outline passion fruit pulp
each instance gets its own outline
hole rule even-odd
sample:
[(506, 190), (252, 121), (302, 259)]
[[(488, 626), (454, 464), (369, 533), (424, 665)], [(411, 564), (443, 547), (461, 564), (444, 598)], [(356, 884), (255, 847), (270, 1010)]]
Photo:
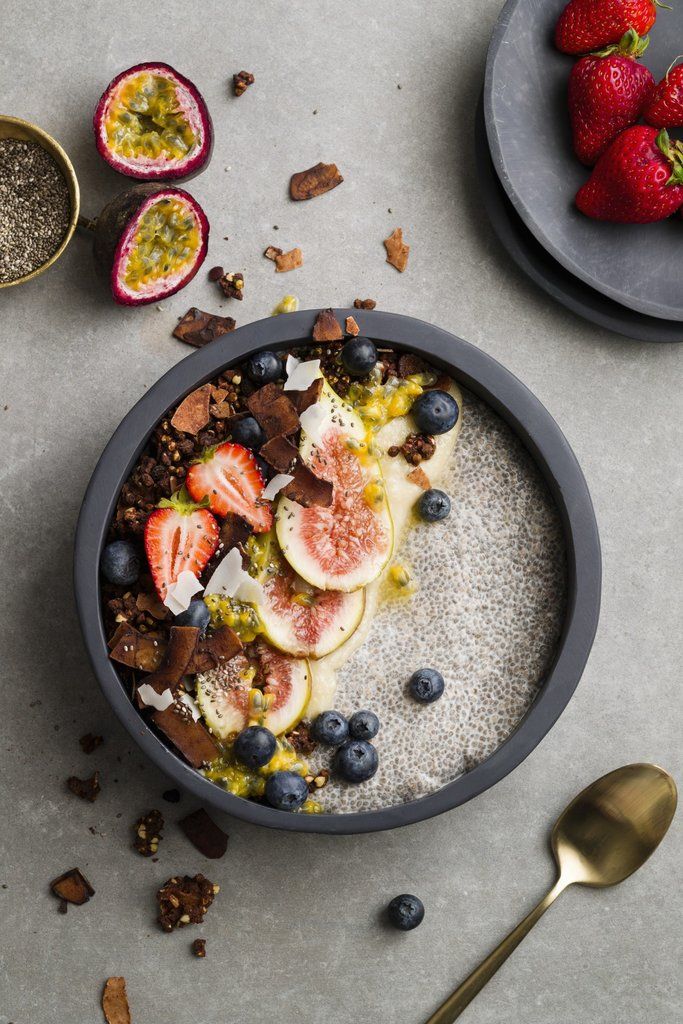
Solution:
[(181, 180), (197, 174), (210, 160), (213, 142), (213, 127), (207, 107), (197, 87), (168, 64), (157, 62), (148, 62), (131, 67), (117, 76), (106, 88), (97, 105), (93, 120), (93, 127), (98, 151), (114, 170), (129, 177), (148, 181)]
[(206, 216), (197, 201), (185, 191), (171, 186), (145, 184), (135, 186), (120, 194), (102, 211), (95, 225), (94, 256), (99, 271), (108, 283), (115, 301), (123, 305), (140, 305), (161, 300), (178, 291), (191, 281), (205, 259), (208, 245), (209, 225)]

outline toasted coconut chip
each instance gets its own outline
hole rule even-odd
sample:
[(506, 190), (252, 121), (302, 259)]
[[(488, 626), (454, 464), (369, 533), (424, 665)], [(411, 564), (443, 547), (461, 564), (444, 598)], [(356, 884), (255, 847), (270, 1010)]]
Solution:
[(140, 592), (137, 596), (136, 601), (136, 607), (141, 611), (146, 612), (156, 619), (162, 621), (169, 618), (169, 610), (165, 607), (156, 594)]
[(293, 174), (290, 180), (290, 195), (293, 200), (298, 201), (311, 199), (327, 192), (341, 184), (344, 180), (337, 167), (334, 163), (330, 164), (320, 162), (309, 169)]
[(394, 231), (383, 243), (387, 252), (387, 256), (386, 261), (395, 267), (399, 272), (403, 272), (406, 268), (410, 251), (410, 247), (403, 242), (402, 228), (396, 228)]
[(262, 589), (260, 584), (242, 568), (242, 555), (237, 547), (234, 547), (227, 552), (214, 571), (206, 585), (206, 595), (221, 594), (227, 597), (249, 602), (262, 600)]
[(298, 457), (298, 449), (286, 436), (280, 435), (269, 440), (262, 446), (259, 453), (262, 458), (279, 473), (288, 473), (292, 468)]
[(338, 341), (343, 340), (344, 335), (340, 326), (331, 308), (320, 311), (316, 318), (312, 334), (314, 341)]
[(207, 384), (197, 389), (187, 396), (177, 408), (171, 421), (172, 426), (178, 430), (195, 436), (209, 421), (209, 405), (211, 394), (211, 386)]
[(303, 256), (302, 251), (298, 246), (289, 251), (275, 256), (276, 271), (281, 273), (293, 270), (303, 265)]
[(67, 786), (71, 792), (82, 799), (87, 800), (91, 803), (95, 801), (101, 790), (99, 782), (99, 772), (95, 771), (92, 776), (86, 779), (81, 779), (73, 775), (67, 779)]
[[(292, 392), (287, 395), (295, 406), (296, 410), (300, 415), (319, 400), (322, 390), (324, 382), (322, 375), (314, 379), (305, 391), (298, 391)], [(260, 454), (264, 454), (262, 448)]]
[(432, 487), (430, 481), (427, 475), (422, 468), (418, 466), (409, 472), (406, 478), (424, 490), (428, 490)]
[(296, 409), (290, 399), (282, 393), (275, 383), (265, 385), (247, 399), (247, 407), (265, 432), (268, 438), (296, 433), (299, 428), (299, 419)]
[(202, 591), (203, 587), (194, 573), (189, 570), (182, 570), (178, 575), (178, 579), (168, 585), (163, 603), (169, 608), (173, 615), (178, 615), (187, 610), (194, 595)]
[(153, 672), (157, 670), (163, 661), (166, 648), (166, 642), (160, 638), (156, 638), (146, 634), (142, 634), (128, 623), (121, 623), (109, 642), (111, 659), (129, 667), (145, 672)]
[(166, 688), (163, 692), (159, 693), (151, 686), (146, 683), (139, 686), (137, 690), (137, 696), (139, 705), (146, 707), (152, 707), (159, 711), (163, 711), (174, 703), (174, 697), (170, 688)]
[(360, 329), (357, 323), (353, 317), (350, 316), (345, 319), (345, 329), (347, 334), (355, 337), (360, 333)]
[(156, 711), (152, 716), (152, 721), (164, 734), (185, 758), (192, 767), (201, 768), (217, 758), (220, 752), (217, 744), (204, 725), (200, 721), (195, 722), (183, 706), (183, 712), (179, 712), (177, 703), (163, 711)]
[(102, 1008), (107, 1024), (131, 1024), (131, 1016), (126, 991), (125, 979), (121, 977), (109, 977), (105, 984), (102, 996)]
[(230, 317), (222, 317), (205, 312), (193, 306), (184, 315), (172, 333), (174, 337), (194, 347), (202, 347), (223, 335), (234, 330), (236, 326), (235, 320)]
[(283, 250), (278, 247), (270, 245), (265, 250), (263, 254), (266, 258), (274, 262), (275, 262), (278, 257), (283, 255)]
[(81, 905), (87, 902), (95, 894), (95, 890), (79, 869), (73, 868), (53, 880), (50, 884), (51, 891), (59, 899), (75, 905)]
[(188, 839), (202, 855), (210, 859), (218, 859), (224, 856), (227, 849), (228, 837), (203, 808), (201, 808), (181, 819), (178, 824)]
[(225, 296), (229, 298), (234, 298), (239, 300), (243, 300), (244, 278), (242, 273), (235, 272), (233, 273), (227, 273), (222, 276), (218, 282)]
[(228, 550), (235, 546), (246, 543), (252, 531), (250, 526), (243, 518), (236, 514), (228, 512), (220, 528), (219, 541), (219, 550)]
[(225, 625), (209, 633), (200, 643), (194, 659), (188, 668), (187, 675), (207, 672), (221, 665), (230, 660), (243, 650), (243, 645), (239, 637), (229, 626)]
[(356, 309), (372, 310), (375, 309), (377, 304), (375, 300), (369, 298), (365, 299), (356, 298), (353, 304)]
[(171, 626), (169, 634), (169, 641), (163, 662), (157, 670), (147, 677), (144, 685), (151, 687), (158, 694), (163, 694), (165, 690), (170, 689), (174, 693), (194, 656), (199, 635), (199, 629), (195, 627)]
[(287, 392), (305, 392), (312, 385), (314, 381), (320, 377), (320, 359), (316, 359), (304, 361), (300, 361), (290, 354), (287, 358), (286, 367), (287, 377), (284, 384), (284, 390)]
[(327, 428), (329, 422), (329, 418), (325, 408), (320, 404), (314, 404), (305, 410), (300, 417), (301, 427), (304, 433), (316, 444), (320, 444), (322, 440), (323, 427)]
[(271, 501), (294, 479), (293, 475), (286, 473), (278, 473), (270, 480), (263, 492), (262, 497)]
[(295, 468), (292, 480), (283, 487), (282, 494), (305, 507), (319, 506), (328, 507), (332, 504), (333, 492), (333, 484), (316, 476), (309, 468), (302, 463), (298, 463)]
[(226, 389), (218, 387), (212, 387), (211, 394), (213, 401), (217, 404), (221, 404), (228, 395), (229, 393)]

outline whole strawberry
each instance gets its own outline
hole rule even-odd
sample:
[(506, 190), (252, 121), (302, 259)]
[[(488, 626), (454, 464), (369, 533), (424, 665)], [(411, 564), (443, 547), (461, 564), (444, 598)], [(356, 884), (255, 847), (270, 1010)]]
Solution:
[(637, 61), (648, 46), (648, 38), (641, 39), (634, 30), (629, 30), (618, 44), (579, 59), (573, 67), (569, 81), (568, 100), (575, 152), (580, 161), (589, 166), (593, 165), (619, 132), (637, 121), (655, 86), (651, 72)]
[(657, 0), (570, 0), (560, 16), (555, 29), (555, 44), (560, 51), (571, 54), (585, 54), (618, 42), (630, 28), (643, 37), (655, 23), (657, 15), (656, 6), (666, 6)]
[(683, 127), (683, 65), (674, 66), (672, 65), (663, 79), (656, 86), (643, 112), (646, 121), (653, 126), (668, 128)]
[(578, 192), (575, 199), (578, 209), (591, 218), (622, 223), (651, 223), (669, 217), (683, 205), (683, 143), (671, 141), (665, 129), (660, 130), (647, 126), (636, 125), (626, 129), (615, 139), (598, 161), (589, 179)]

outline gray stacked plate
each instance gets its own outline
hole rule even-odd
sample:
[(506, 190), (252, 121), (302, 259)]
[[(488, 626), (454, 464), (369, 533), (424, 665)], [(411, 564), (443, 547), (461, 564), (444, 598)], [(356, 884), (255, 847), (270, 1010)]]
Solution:
[[(476, 124), (476, 152), (486, 209), (501, 242), (520, 268), (557, 300), (592, 322), (638, 340), (668, 342), (683, 341), (683, 291), (680, 268), (683, 249), (683, 221), (679, 216), (652, 225), (620, 225), (593, 221), (577, 212), (572, 197), (590, 173), (573, 155), (566, 100), (567, 80), (574, 58), (559, 53), (552, 44), (554, 25), (567, 0), (508, 0), (497, 24), (488, 53), (484, 92)], [(645, 61), (659, 81), (683, 44), (683, 4), (674, 11), (659, 9)]]

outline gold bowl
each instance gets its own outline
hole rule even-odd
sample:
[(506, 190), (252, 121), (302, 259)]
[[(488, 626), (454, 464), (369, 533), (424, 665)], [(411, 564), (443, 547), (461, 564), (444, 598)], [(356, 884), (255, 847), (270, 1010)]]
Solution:
[(66, 153), (56, 140), (36, 125), (19, 118), (0, 114), (0, 139), (9, 138), (36, 142), (53, 157), (68, 185), (71, 208), (69, 224), (60, 245), (48, 260), (32, 271), (9, 282), (0, 283), (0, 289), (24, 283), (38, 276), (56, 262), (66, 248), (73, 235), (79, 218), (80, 196), (78, 181), (72, 164)]

